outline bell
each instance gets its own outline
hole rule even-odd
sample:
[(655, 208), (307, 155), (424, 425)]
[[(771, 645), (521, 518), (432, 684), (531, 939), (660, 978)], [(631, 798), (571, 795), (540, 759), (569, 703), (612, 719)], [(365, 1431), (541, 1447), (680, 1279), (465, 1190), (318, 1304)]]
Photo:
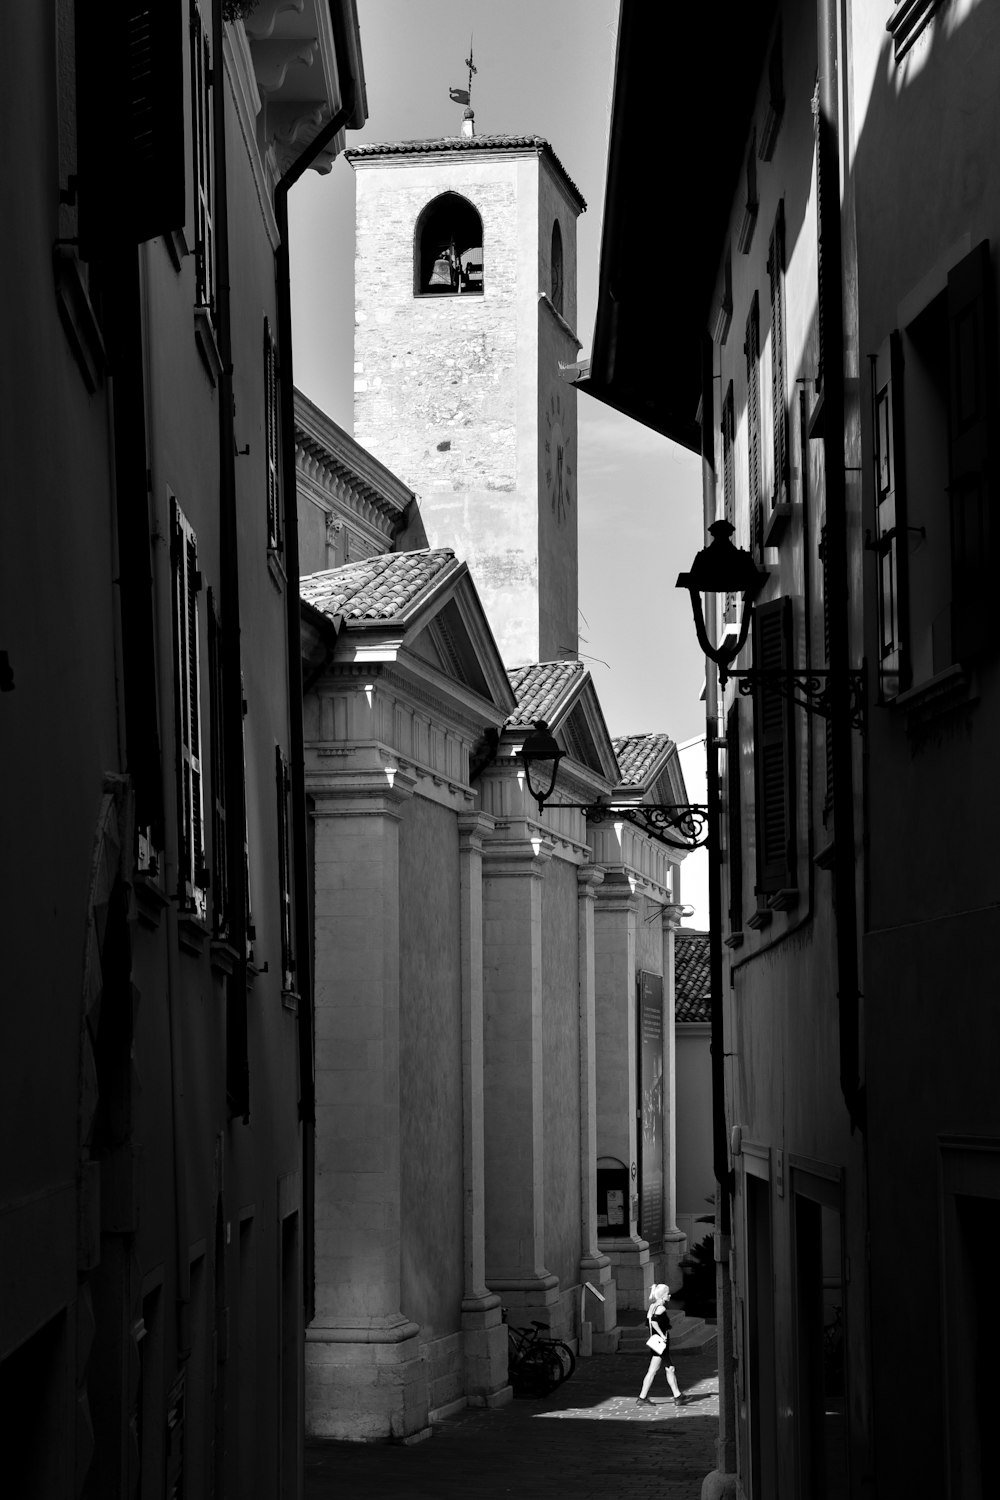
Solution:
[(429, 287), (440, 286), (452, 287), (451, 265), (447, 257), (441, 256), (435, 260), (431, 274), (427, 283)]

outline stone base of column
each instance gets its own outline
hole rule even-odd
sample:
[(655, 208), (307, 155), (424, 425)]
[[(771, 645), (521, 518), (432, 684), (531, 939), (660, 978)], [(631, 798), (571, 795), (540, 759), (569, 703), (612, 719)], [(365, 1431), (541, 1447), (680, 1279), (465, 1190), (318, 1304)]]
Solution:
[(512, 1399), (513, 1392), (508, 1380), (507, 1355), (507, 1330), (501, 1318), (501, 1305), (499, 1296), (488, 1294), (481, 1297), (464, 1299), (462, 1306), (463, 1362), (466, 1398), (469, 1405), (494, 1407), (505, 1404)]
[(687, 1236), (678, 1229), (666, 1231), (664, 1236), (663, 1249), (664, 1268), (663, 1266), (662, 1280), (669, 1286), (672, 1293), (677, 1294), (683, 1286), (683, 1271), (679, 1262), (687, 1251)]
[(386, 1341), (387, 1330), (308, 1327), (306, 1331), (305, 1356), (305, 1427), (307, 1435), (349, 1441), (405, 1440), (412, 1442), (430, 1435), (427, 1363), (417, 1324), (407, 1323), (391, 1330), (391, 1341)]
[(638, 1309), (644, 1312), (648, 1304), (648, 1292), (655, 1279), (648, 1242), (640, 1238), (624, 1237), (601, 1240), (602, 1247), (608, 1256), (617, 1288), (617, 1309)]

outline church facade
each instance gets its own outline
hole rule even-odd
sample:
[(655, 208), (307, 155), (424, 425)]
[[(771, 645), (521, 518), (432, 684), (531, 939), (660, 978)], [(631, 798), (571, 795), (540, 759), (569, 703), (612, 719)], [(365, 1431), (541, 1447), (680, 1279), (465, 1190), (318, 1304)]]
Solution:
[[(433, 1418), (461, 1405), (509, 1400), (505, 1325), (539, 1321), (586, 1353), (617, 1347), (619, 1305), (642, 1305), (653, 1280), (680, 1279), (674, 1184), (672, 954), (678, 849), (652, 839), (627, 820), (589, 824), (585, 809), (603, 799), (686, 801), (673, 743), (663, 734), (612, 741), (589, 673), (577, 657), (576, 395), (559, 374), (575, 357), (575, 220), (584, 203), (544, 140), (471, 136), (357, 149), (356, 438), (350, 438), (300, 395), (297, 408), (304, 653), (306, 774), (312, 809), (317, 1029), (316, 1312), (306, 1340), (306, 1427), (315, 1434), (352, 1439), (422, 1436)], [(516, 753), (538, 719), (545, 719), (565, 752), (557, 795), (540, 811), (526, 788)]]

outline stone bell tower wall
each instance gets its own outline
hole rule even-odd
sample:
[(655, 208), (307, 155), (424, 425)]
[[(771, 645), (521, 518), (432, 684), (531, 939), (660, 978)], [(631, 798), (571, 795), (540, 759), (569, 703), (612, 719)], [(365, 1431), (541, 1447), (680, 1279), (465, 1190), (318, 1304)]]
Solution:
[[(540, 365), (551, 361), (551, 336), (539, 298), (543, 256), (547, 263), (552, 223), (540, 224), (541, 183), (552, 171), (536, 149), (484, 149), (352, 155), (357, 185), (356, 232), (355, 437), (417, 493), (430, 545), (453, 547), (468, 563), (505, 661), (510, 666), (557, 655), (560, 643), (576, 643), (576, 559), (574, 506), (572, 547), (555, 545), (541, 507), (550, 505), (544, 491)], [(475, 208), (483, 224), (483, 292), (457, 295), (415, 295), (415, 232), (422, 212), (440, 193), (456, 193)], [(572, 213), (565, 213), (564, 256), (575, 296), (575, 236)]]

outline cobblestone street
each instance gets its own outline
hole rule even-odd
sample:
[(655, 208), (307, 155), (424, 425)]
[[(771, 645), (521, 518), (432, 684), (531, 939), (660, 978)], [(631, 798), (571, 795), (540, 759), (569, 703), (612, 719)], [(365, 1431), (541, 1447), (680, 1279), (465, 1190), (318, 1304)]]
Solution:
[(646, 1356), (632, 1353), (581, 1359), (571, 1380), (546, 1400), (518, 1399), (499, 1409), (469, 1408), (435, 1425), (432, 1437), (414, 1445), (361, 1445), (307, 1440), (305, 1500), (457, 1500), (542, 1499), (604, 1500), (623, 1493), (631, 1500), (699, 1500), (702, 1479), (714, 1466), (718, 1416), (718, 1385), (715, 1352), (676, 1358), (678, 1381), (691, 1400), (677, 1409), (662, 1375), (653, 1391), (653, 1408), (634, 1404), (647, 1363)]

